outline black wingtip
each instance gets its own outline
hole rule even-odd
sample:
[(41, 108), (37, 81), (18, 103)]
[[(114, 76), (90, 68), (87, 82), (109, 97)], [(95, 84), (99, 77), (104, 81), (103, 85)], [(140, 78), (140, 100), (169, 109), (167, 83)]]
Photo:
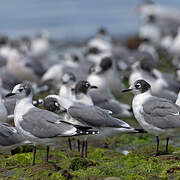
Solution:
[(95, 135), (99, 134), (99, 131), (97, 130), (91, 129), (88, 129), (84, 130), (78, 130), (76, 135), (74, 136), (85, 135)]
[(143, 129), (137, 129), (139, 128), (135, 129), (137, 132), (138, 133), (146, 133), (148, 132)]
[(93, 128), (89, 126), (86, 126), (74, 125), (77, 129), (82, 130), (88, 130)]

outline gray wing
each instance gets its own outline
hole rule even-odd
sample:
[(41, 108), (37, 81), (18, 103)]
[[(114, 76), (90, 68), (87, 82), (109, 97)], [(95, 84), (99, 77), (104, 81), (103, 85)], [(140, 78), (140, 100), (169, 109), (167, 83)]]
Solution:
[(118, 119), (114, 118), (109, 115), (107, 111), (104, 111), (104, 110), (100, 108), (95, 106), (90, 106), (81, 105), (77, 106), (72, 106), (68, 109), (68, 113), (69, 113), (71, 117), (83, 123), (87, 124), (88, 126), (99, 127), (106, 127), (125, 128), (129, 128), (130, 126), (126, 123)]
[(180, 107), (168, 100), (161, 98), (153, 98), (145, 103), (143, 106), (145, 121), (152, 125), (163, 129), (172, 128), (180, 128)]
[(30, 110), (24, 115), (23, 116), (23, 121), (20, 122), (21, 127), (26, 131), (30, 132), (33, 135), (40, 138), (49, 138), (59, 136), (67, 136), (74, 135), (76, 132), (76, 128), (73, 126), (67, 123), (63, 122), (61, 122), (62, 118), (54, 113), (51, 112), (46, 110), (42, 110), (37, 108), (34, 108)]
[(8, 114), (9, 115), (15, 114), (14, 113), (15, 106), (16, 104), (16, 100), (14, 99), (8, 98), (10, 99), (6, 98), (4, 100), (4, 104), (7, 110)]
[(115, 117), (119, 115), (123, 116), (124, 111), (128, 111), (126, 112), (130, 114), (128, 115), (131, 115), (130, 110), (131, 110), (130, 106), (123, 104), (121, 106), (121, 103), (113, 99), (109, 99), (105, 96), (104, 95), (97, 92), (90, 91), (90, 95), (94, 104), (95, 105), (103, 109), (104, 109), (112, 111), (112, 116)]
[(100, 106), (100, 105), (108, 102), (108, 98), (104, 95), (96, 91), (91, 90), (90, 92), (89, 90), (89, 94), (91, 97), (93, 102), (96, 106)]
[(18, 132), (15, 127), (13, 127), (6, 123), (0, 123), (0, 146), (9, 146), (21, 143), (22, 142), (25, 140), (23, 136), (20, 134)]

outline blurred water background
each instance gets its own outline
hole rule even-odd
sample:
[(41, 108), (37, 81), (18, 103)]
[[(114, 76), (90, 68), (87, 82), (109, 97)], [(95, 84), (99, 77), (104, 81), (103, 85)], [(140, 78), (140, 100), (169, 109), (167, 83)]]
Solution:
[[(116, 37), (120, 36), (125, 35), (136, 33), (139, 23), (138, 18), (133, 10), (140, 1), (138, 0), (92, 0), (90, 1), (82, 0), (17, 0), (0, 0), (1, 4), (0, 9), (0, 34), (6, 34), (11, 36), (30, 35), (30, 36), (40, 31), (48, 31), (51, 37), (64, 41), (75, 40), (81, 40), (89, 37), (94, 34), (99, 27), (103, 26), (107, 28), (112, 35)], [(156, 3), (175, 8), (180, 8), (180, 0), (156, 0)]]

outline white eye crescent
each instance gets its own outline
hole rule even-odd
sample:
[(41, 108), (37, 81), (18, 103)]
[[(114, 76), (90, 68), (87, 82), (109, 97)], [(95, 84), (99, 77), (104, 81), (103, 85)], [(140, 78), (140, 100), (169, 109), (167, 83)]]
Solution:
[(141, 86), (140, 82), (139, 84), (138, 82), (135, 86), (136, 88), (140, 88)]
[(59, 105), (56, 101), (55, 103), (55, 106), (58, 107), (59, 107)]

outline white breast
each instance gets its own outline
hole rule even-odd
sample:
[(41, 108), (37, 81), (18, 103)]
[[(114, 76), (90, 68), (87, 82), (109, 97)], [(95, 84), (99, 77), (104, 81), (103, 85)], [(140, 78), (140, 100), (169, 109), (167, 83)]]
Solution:
[(173, 42), (173, 38), (170, 36), (166, 36), (162, 38), (161, 43), (161, 47), (169, 51), (171, 47)]
[(90, 96), (89, 95), (79, 94), (80, 95), (73, 96), (73, 100), (77, 103), (81, 103), (87, 105), (94, 105), (94, 104)]
[(107, 84), (105, 79), (102, 75), (98, 76), (98, 75), (93, 74), (89, 76), (87, 80), (91, 85), (94, 85), (98, 87), (96, 90), (93, 91), (97, 91), (101, 93), (110, 97), (114, 97), (113, 96), (110, 90), (110, 89)]
[(59, 96), (62, 97), (69, 99), (71, 98), (71, 88), (70, 88), (65, 85), (61, 86), (61, 87), (59, 91)]
[(16, 127), (21, 134), (29, 140), (35, 139), (35, 137), (33, 136), (28, 132), (23, 129), (22, 128), (20, 125), (20, 123), (23, 119), (23, 115), (27, 113), (25, 112), (27, 112), (34, 106), (28, 102), (27, 99), (23, 99), (21, 100), (18, 102), (17, 102), (14, 113), (14, 122)]
[(151, 134), (158, 136), (164, 132), (162, 129), (155, 127), (154, 126), (150, 124), (145, 121), (143, 113), (144, 113), (143, 109), (143, 105), (147, 100), (148, 102), (148, 99), (152, 97), (150, 93), (148, 92), (141, 94), (135, 96), (132, 103), (133, 111), (135, 117), (139, 123), (143, 128), (144, 129)]
[(148, 25), (145, 25), (140, 28), (139, 35), (141, 38), (147, 38), (151, 40), (151, 42), (153, 42), (155, 44), (159, 44), (160, 42), (161, 33), (159, 29), (156, 25), (150, 24), (146, 24)]
[(87, 80), (90, 84), (97, 86), (99, 88), (103, 86), (104, 86), (104, 82), (103, 79), (102, 79), (98, 76), (94, 74), (93, 74), (89, 76)]

